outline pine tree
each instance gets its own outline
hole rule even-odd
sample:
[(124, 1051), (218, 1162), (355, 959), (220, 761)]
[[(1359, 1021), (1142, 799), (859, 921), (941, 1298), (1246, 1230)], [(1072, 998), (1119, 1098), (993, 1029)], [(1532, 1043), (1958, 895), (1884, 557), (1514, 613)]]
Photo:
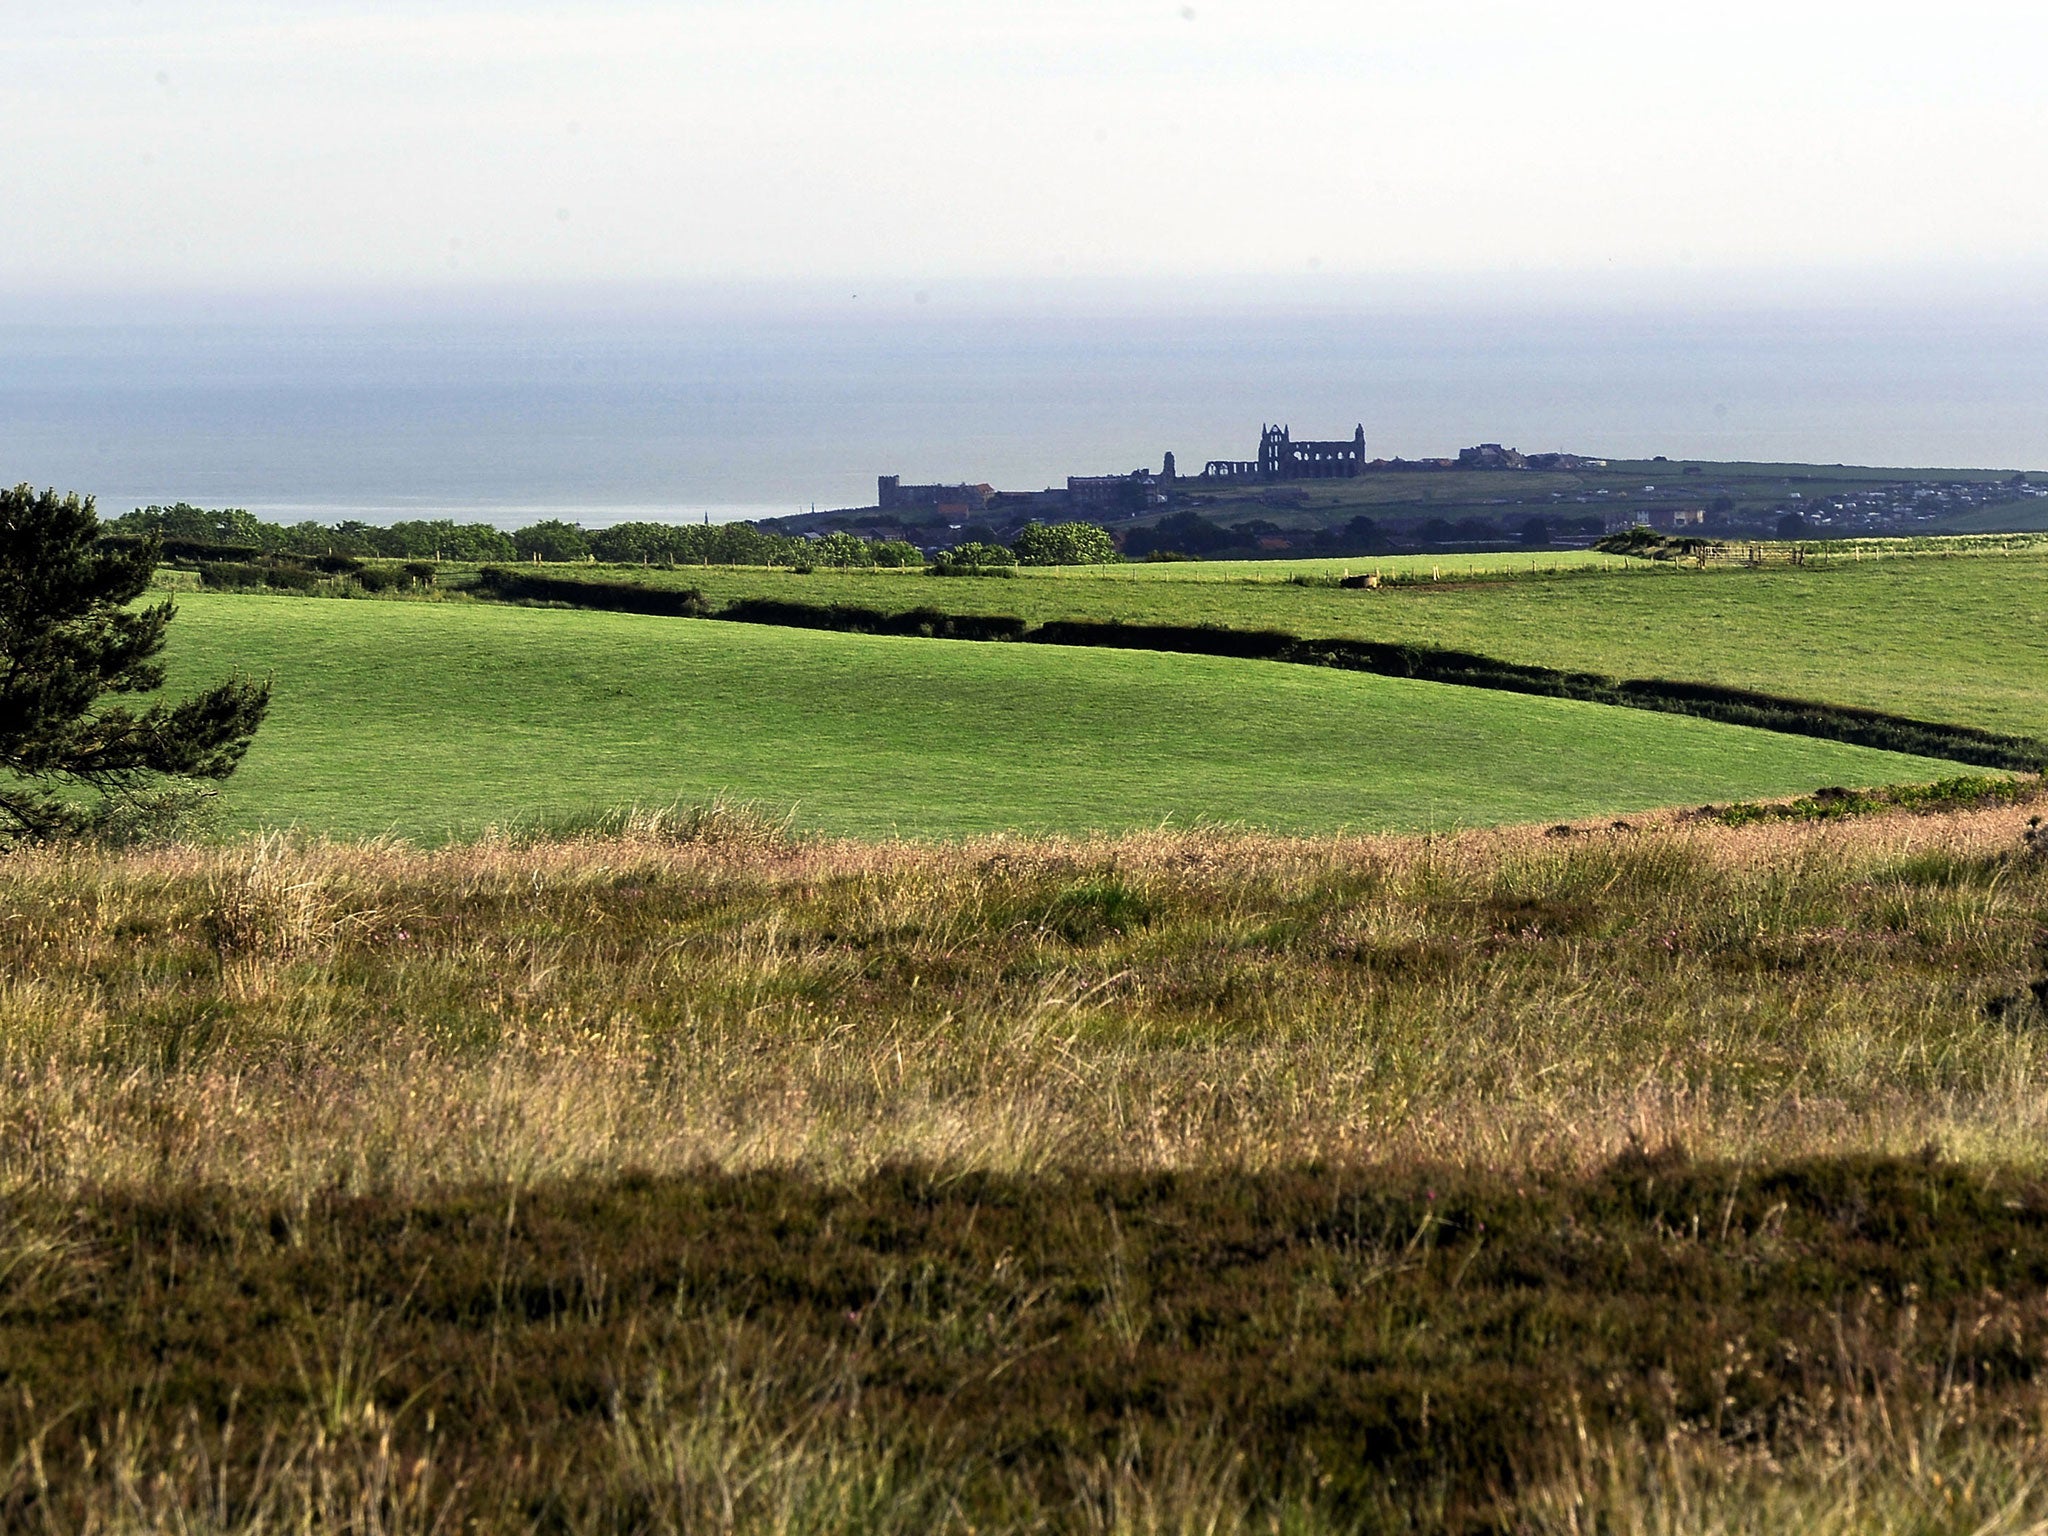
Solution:
[(0, 493), (0, 841), (42, 839), (80, 832), (167, 775), (218, 780), (232, 774), (268, 709), (269, 685), (234, 677), (204, 693), (139, 710), (102, 702), (102, 695), (151, 694), (164, 682), (157, 660), (175, 606), (132, 607), (146, 590), (159, 553), (154, 539), (132, 544), (103, 544), (92, 499), (22, 485)]

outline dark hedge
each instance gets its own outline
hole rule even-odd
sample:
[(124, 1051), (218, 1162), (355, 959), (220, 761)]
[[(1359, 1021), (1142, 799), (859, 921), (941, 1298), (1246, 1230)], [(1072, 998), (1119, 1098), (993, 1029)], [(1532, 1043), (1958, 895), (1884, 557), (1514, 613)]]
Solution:
[(475, 589), (482, 595), (505, 602), (556, 603), (579, 608), (678, 617), (703, 617), (707, 611), (703, 596), (697, 589), (665, 589), (632, 582), (587, 581), (541, 574), (499, 566), (486, 566), (479, 571)]

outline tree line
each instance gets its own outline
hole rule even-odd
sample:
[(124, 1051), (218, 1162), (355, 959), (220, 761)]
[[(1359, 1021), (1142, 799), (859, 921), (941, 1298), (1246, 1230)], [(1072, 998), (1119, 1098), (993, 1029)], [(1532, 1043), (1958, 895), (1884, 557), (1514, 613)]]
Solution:
[[(844, 531), (811, 537), (770, 532), (748, 522), (687, 524), (629, 522), (591, 530), (561, 519), (546, 519), (508, 533), (485, 523), (459, 524), (450, 519), (408, 520), (381, 527), (358, 521), (269, 523), (240, 508), (208, 509), (182, 503), (138, 509), (103, 525), (106, 533), (117, 538), (153, 538), (170, 550), (183, 546), (307, 557), (340, 556), (471, 562), (525, 561), (681, 565), (737, 565), (910, 568), (925, 565), (925, 553), (905, 539), (868, 539)], [(1003, 551), (1013, 564), (1040, 565), (1111, 563), (1119, 557), (1107, 531), (1091, 523), (1028, 524)]]

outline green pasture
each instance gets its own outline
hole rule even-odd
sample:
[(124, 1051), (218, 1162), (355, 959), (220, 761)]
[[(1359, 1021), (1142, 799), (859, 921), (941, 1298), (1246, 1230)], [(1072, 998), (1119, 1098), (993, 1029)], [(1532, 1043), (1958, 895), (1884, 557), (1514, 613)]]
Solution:
[(234, 668), (275, 678), (274, 711), (225, 797), (231, 827), (293, 826), (345, 835), (391, 832), (428, 840), (596, 807), (728, 797), (795, 812), (799, 825), (836, 833), (952, 836), (1008, 829), (1078, 831), (1212, 820), (1291, 830), (1415, 829), (1575, 818), (1662, 806), (1952, 775), (1955, 765), (1663, 715), (1282, 665), (1146, 653), (880, 638), (640, 616), (460, 603), (350, 602), (284, 596), (184, 595), (170, 633), (171, 687), (188, 688)]
[(1623, 563), (1622, 557), (1585, 550), (1533, 550), (1438, 554), (1328, 557), (1286, 560), (1144, 561), (1123, 564), (1050, 568), (1018, 568), (1020, 578), (1039, 580), (1082, 580), (1202, 582), (1223, 581), (1285, 583), (1296, 577), (1337, 577), (1375, 573), (1426, 579), (1438, 571), (1445, 576), (1520, 576), (1589, 569), (1617, 570)]
[(1724, 461), (1705, 459), (1652, 459), (1608, 459), (1605, 469), (1588, 469), (1581, 476), (1591, 485), (1635, 487), (1639, 482), (1652, 482), (1661, 487), (1699, 489), (1702, 485), (1735, 489), (1797, 487), (1810, 495), (1857, 490), (1874, 485), (1912, 482), (1933, 484), (1963, 482), (1986, 484), (2008, 480), (2014, 472), (2008, 469), (1948, 466), (1914, 467), (1811, 463), (1790, 461)]
[(1259, 564), (1229, 577), (1199, 564), (1131, 565), (1076, 571), (1022, 571), (1012, 579), (937, 578), (914, 572), (792, 571), (710, 567), (663, 572), (593, 571), (594, 575), (699, 587), (715, 602), (745, 596), (1016, 615), (1031, 621), (1076, 618), (1281, 629), (1299, 634), (1449, 646), (1519, 662), (1627, 676), (1713, 682), (2037, 736), (2048, 736), (2048, 550), (2033, 548), (1973, 553), (1902, 553), (1817, 567), (1695, 568), (1636, 561), (1516, 580), (1458, 581), (1449, 557), (1408, 557), (1444, 567), (1445, 580), (1350, 591), (1321, 580), (1324, 566), (1393, 570), (1396, 559)]
[(1987, 531), (2018, 530), (2048, 532), (2048, 502), (2037, 501), (2021, 508), (2008, 507), (1963, 514), (1948, 520), (1945, 526), (1959, 533)]
[(1599, 472), (1522, 471), (1509, 476), (1496, 471), (1433, 470), (1408, 472), (1388, 471), (1352, 478), (1290, 482), (1280, 495), (1261, 483), (1183, 483), (1182, 508), (1225, 520), (1252, 515), (1281, 527), (1317, 527), (1347, 516), (1442, 512), (1446, 515), (1498, 512), (1505, 506), (1521, 514), (1582, 515), (1601, 510), (1599, 506), (1555, 503), (1551, 499), (1607, 485), (1636, 489), (1633, 479)]

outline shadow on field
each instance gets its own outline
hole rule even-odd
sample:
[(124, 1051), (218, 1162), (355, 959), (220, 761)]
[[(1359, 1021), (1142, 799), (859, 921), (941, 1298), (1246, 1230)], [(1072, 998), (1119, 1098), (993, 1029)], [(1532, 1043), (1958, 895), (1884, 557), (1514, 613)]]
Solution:
[(1595, 1447), (1689, 1443), (1741, 1458), (1877, 1452), (1918, 1469), (1950, 1433), (2006, 1444), (2038, 1427), (2048, 1316), (2048, 1182), (1919, 1160), (1829, 1159), (1759, 1170), (1632, 1152), (1590, 1176), (1512, 1176), (1365, 1167), (1111, 1175), (992, 1176), (897, 1166), (845, 1185), (783, 1172), (588, 1181), (409, 1198), (284, 1201), (221, 1192), (15, 1201), (0, 1254), (0, 1351), (8, 1380), (9, 1527), (78, 1529), (119, 1500), (212, 1506), (221, 1524), (352, 1498), (390, 1529), (1117, 1529), (1242, 1527), (1489, 1530), (1542, 1514)]

